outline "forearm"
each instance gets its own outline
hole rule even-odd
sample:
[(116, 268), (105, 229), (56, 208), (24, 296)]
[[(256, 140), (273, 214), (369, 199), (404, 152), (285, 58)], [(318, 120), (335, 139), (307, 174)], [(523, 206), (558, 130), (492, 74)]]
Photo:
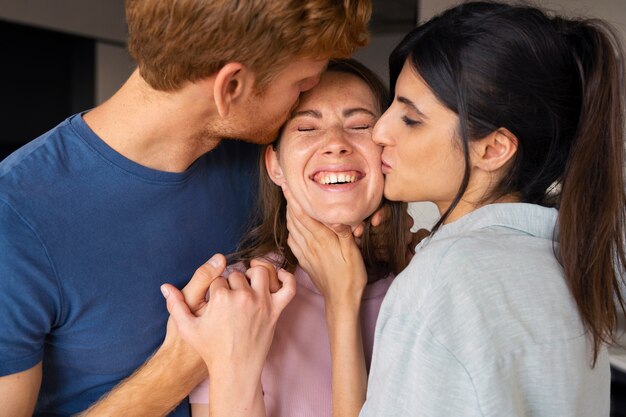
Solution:
[(351, 303), (343, 303), (327, 307), (326, 314), (329, 330), (330, 347), (332, 359), (332, 403), (333, 417), (357, 417), (365, 400), (367, 384), (367, 378), (361, 332), (359, 313), (360, 303), (360, 299)]
[(42, 373), (42, 365), (41, 362), (26, 371), (0, 377), (0, 416), (25, 417), (32, 416), (36, 403), (41, 383)]
[(176, 346), (164, 345), (139, 369), (86, 411), (80, 414), (80, 417), (105, 417), (121, 415), (126, 417), (155, 416), (165, 416), (179, 404), (189, 393), (196, 386), (207, 376), (206, 366), (199, 356), (190, 352), (190, 348), (180, 343)]

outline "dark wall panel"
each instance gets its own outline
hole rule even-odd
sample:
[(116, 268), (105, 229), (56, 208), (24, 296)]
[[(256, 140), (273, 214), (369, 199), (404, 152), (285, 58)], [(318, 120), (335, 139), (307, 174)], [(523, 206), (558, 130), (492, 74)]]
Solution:
[(93, 107), (95, 91), (95, 44), (93, 40), (46, 30), (0, 21), (0, 125), (2, 129), (0, 133), (0, 159), (18, 147), (42, 134), (73, 113)]

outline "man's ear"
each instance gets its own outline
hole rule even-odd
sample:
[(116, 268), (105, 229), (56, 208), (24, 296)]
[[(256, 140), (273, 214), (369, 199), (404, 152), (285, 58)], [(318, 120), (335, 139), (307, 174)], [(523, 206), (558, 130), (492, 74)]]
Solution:
[(493, 172), (498, 170), (512, 160), (517, 152), (518, 146), (518, 138), (506, 128), (501, 128), (494, 131), (482, 139), (471, 143), (473, 160), (473, 165), (482, 170), (488, 172)]
[(278, 153), (272, 145), (268, 145), (265, 149), (265, 154), (264, 154), (266, 169), (270, 178), (276, 185), (281, 186), (285, 181), (282, 169), (279, 163)]
[(215, 75), (215, 81), (213, 85), (213, 94), (218, 113), (222, 118), (227, 117), (231, 110), (233, 104), (242, 98), (246, 93), (252, 89), (254, 80), (253, 73), (242, 64), (237, 62), (229, 62), (222, 67)]

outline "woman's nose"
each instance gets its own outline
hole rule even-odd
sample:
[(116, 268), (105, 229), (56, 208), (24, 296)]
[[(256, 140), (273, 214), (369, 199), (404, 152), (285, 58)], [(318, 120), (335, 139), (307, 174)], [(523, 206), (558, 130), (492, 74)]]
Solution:
[(389, 146), (391, 143), (391, 136), (389, 131), (389, 127), (388, 112), (385, 112), (379, 119), (374, 126), (372, 133), (372, 139), (377, 145), (382, 146)]
[(328, 130), (327, 134), (323, 148), (323, 153), (330, 155), (341, 155), (350, 154), (352, 151), (352, 146), (348, 138), (346, 133), (343, 128), (336, 128)]

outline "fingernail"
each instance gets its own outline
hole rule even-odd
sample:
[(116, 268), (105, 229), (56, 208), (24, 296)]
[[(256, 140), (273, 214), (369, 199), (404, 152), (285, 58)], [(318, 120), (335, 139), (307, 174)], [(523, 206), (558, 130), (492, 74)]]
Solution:
[(161, 291), (163, 296), (167, 299), (170, 294), (169, 290), (164, 286), (166, 285), (162, 285), (160, 288)]
[(221, 261), (220, 257), (217, 254), (212, 257), (211, 257), (208, 262), (209, 264), (216, 268), (219, 268), (221, 265)]

